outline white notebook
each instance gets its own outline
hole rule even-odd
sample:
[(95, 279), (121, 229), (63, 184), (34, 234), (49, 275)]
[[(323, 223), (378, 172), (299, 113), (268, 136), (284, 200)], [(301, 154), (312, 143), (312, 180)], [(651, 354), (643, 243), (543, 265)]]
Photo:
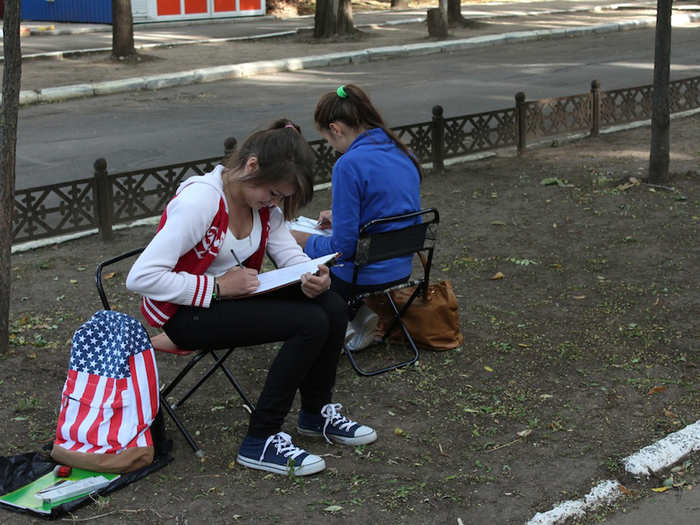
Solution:
[(315, 220), (304, 216), (300, 216), (293, 221), (287, 221), (287, 227), (291, 230), (301, 231), (312, 234), (316, 234), (326, 236), (332, 236), (332, 229), (322, 229), (318, 228), (318, 222)]
[(336, 253), (330, 254), (294, 265), (262, 273), (258, 275), (259, 285), (257, 289), (248, 296), (256, 295), (277, 289), (300, 281), (303, 274), (308, 273), (314, 273), (318, 271), (318, 266), (324, 264), (330, 267), (340, 254)]

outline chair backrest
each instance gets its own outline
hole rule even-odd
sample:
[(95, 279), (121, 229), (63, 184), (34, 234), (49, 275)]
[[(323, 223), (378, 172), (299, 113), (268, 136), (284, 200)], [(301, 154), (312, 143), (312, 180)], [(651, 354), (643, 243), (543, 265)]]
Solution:
[[(355, 267), (353, 281), (355, 283), (360, 267), (376, 262), (423, 252), (427, 252), (427, 258), (423, 261), (428, 271), (432, 260), (434, 242), (437, 238), (437, 226), (439, 222), (439, 214), (436, 208), (429, 208), (418, 211), (375, 219), (364, 225), (360, 230), (354, 259)], [(419, 216), (422, 222), (387, 231), (375, 231), (377, 226), (393, 223), (404, 223)]]
[(142, 252), (144, 248), (139, 248), (124, 253), (99, 263), (97, 267), (95, 276), (96, 286), (102, 303), (105, 310), (111, 310), (108, 299), (104, 290), (102, 278), (102, 272), (104, 268), (128, 258), (136, 256)]

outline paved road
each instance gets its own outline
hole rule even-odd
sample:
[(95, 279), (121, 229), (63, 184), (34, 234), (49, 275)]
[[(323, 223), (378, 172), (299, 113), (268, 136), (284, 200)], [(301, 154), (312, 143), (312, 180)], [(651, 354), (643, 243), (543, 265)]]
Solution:
[[(514, 93), (522, 90), (531, 98), (567, 95), (587, 91), (592, 79), (600, 79), (603, 90), (651, 83), (653, 66), (653, 30), (639, 30), (574, 39), (535, 42), (479, 49), (460, 54), (419, 57), (270, 75), (149, 92), (139, 92), (68, 101), (55, 105), (37, 105), (23, 108), (20, 113), (17, 159), (17, 187), (22, 188), (91, 176), (92, 164), (97, 156), (106, 157), (111, 170), (119, 171), (213, 156), (221, 154), (225, 136), (243, 137), (253, 128), (282, 115), (298, 120), (311, 140), (317, 137), (311, 122), (312, 111), (319, 94), (341, 83), (355, 82), (367, 88), (392, 126), (430, 120), (432, 105), (444, 105), (446, 117), (508, 107), (513, 104)], [(700, 75), (700, 42), (694, 29), (676, 28), (673, 35), (672, 79)]]
[[(134, 28), (135, 44), (183, 41), (236, 36), (249, 36), (295, 30), (299, 27), (313, 27), (313, 16), (286, 19), (277, 19), (273, 17), (255, 17), (223, 20), (201, 23), (194, 21), (188, 22), (136, 24)], [(24, 21), (23, 26), (32, 30), (36, 38), (22, 38), (23, 55), (71, 49), (86, 49), (111, 46), (111, 26), (96, 24), (68, 24)], [(543, 0), (543, 1), (479, 4), (463, 4), (462, 9), (463, 15), (470, 18), (531, 15), (539, 13), (594, 9), (608, 6), (614, 3), (609, 0)], [(355, 25), (393, 23), (425, 17), (426, 9), (354, 13)], [(652, 0), (637, 0), (633, 5), (655, 7), (656, 3)], [(40, 38), (41, 34), (53, 35), (49, 38)]]

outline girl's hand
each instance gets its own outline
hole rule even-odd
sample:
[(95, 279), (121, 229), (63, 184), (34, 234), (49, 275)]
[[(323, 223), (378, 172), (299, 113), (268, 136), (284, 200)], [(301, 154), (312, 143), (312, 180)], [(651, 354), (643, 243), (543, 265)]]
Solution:
[(330, 282), (331, 284), (329, 269), (326, 265), (319, 265), (317, 274), (307, 273), (301, 276), (301, 288), (303, 293), (310, 298), (314, 298), (326, 291), (330, 288)]
[(332, 228), (332, 210), (324, 210), (319, 213), (319, 217), (317, 221), (319, 229), (328, 229)]
[(226, 273), (217, 279), (220, 291), (222, 297), (234, 297), (243, 296), (251, 293), (256, 290), (259, 285), (258, 274), (257, 270), (249, 268), (236, 266), (227, 271)]

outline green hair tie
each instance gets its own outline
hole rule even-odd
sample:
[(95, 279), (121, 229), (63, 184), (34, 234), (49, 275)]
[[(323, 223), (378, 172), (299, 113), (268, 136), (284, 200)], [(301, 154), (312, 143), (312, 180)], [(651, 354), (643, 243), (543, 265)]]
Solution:
[(348, 97), (348, 95), (344, 88), (344, 85), (339, 86), (336, 91), (338, 97), (343, 99)]

